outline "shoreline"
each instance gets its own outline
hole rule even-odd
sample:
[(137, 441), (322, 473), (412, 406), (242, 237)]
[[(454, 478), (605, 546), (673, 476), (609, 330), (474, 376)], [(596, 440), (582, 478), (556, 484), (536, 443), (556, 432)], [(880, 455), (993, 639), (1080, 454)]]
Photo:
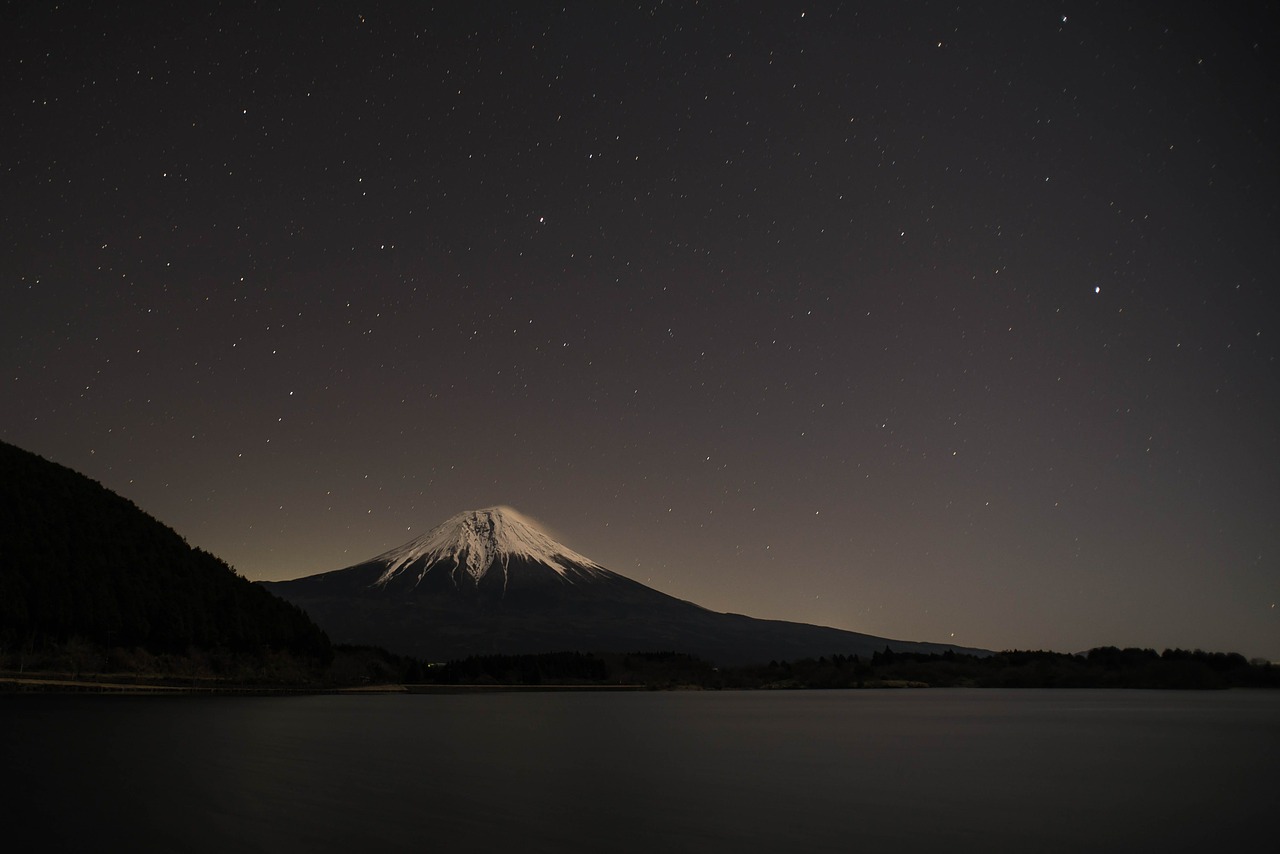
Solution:
[(35, 676), (0, 676), (0, 695), (63, 694), (93, 694), (171, 696), (279, 696), (397, 694), (439, 694), (591, 692), (646, 691), (655, 689), (643, 684), (547, 684), (543, 685), (465, 684), (406, 684), (394, 683), (353, 686), (312, 686), (256, 685), (214, 683), (185, 685), (115, 679), (83, 679), (59, 675)]
[(233, 684), (209, 681), (204, 684), (173, 684), (162, 681), (150, 681), (123, 679), (84, 679), (61, 676), (0, 676), (0, 696), (20, 694), (104, 694), (127, 695), (201, 695), (272, 696), (348, 693), (404, 693), (404, 686), (395, 684), (343, 687)]

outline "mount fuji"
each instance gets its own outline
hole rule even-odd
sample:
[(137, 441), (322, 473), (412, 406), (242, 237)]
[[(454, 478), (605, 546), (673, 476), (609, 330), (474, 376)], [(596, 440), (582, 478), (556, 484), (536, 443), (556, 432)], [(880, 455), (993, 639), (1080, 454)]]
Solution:
[(693, 654), (718, 664), (735, 665), (838, 654), (867, 656), (888, 646), (898, 652), (984, 652), (941, 644), (900, 641), (826, 627), (715, 612), (657, 591), (612, 571), (557, 542), (526, 517), (505, 506), (459, 513), (419, 538), (354, 566), (288, 581), (260, 583), (272, 593), (303, 608), (337, 643), (378, 645), (398, 653), (437, 662), (484, 654), (520, 654), (572, 650), (595, 652), (673, 651)]

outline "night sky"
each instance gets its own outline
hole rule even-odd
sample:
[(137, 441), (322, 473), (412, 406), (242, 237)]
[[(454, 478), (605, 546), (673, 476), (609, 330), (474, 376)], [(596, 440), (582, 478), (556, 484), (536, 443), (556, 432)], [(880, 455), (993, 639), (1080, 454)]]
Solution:
[(400, 544), (462, 510), (505, 503), (542, 522), (571, 548), (655, 588), (712, 608), (906, 638), (995, 648), (1200, 647), (1280, 660), (1280, 356), (1276, 324), (1280, 262), (1280, 26), (1268, 3), (951, 3), (676, 3), (240, 4), (4, 4), (0, 27), (0, 437), (98, 479), (253, 579), (285, 579), (344, 567)]

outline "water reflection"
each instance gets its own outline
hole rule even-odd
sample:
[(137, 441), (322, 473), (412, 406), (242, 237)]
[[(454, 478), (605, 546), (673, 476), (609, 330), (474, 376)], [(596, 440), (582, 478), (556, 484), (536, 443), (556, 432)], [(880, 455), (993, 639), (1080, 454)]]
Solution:
[(0, 806), (6, 825), (32, 827), (49, 848), (68, 849), (108, 841), (152, 850), (227, 851), (447, 850), (452, 851), (936, 851), (1227, 850), (1259, 843), (1278, 793), (1274, 772), (1280, 761), (1280, 695), (1257, 692), (931, 691), (560, 694), (255, 698), (10, 697), (0, 701), (6, 777), (23, 783)]

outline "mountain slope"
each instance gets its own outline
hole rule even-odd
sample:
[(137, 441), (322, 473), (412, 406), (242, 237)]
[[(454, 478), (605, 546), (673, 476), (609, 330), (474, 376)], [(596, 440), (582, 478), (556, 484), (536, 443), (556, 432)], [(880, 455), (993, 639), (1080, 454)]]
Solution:
[(331, 654), (327, 637), (298, 609), (239, 576), (214, 555), (192, 548), (176, 533), (126, 500), (79, 473), (0, 441), (0, 644), (33, 647), (62, 643), (73, 637), (108, 646), (142, 646), (157, 652), (185, 652), (191, 648), (223, 648), (237, 652), (258, 652), (267, 647), (320, 658)]
[(610, 651), (669, 650), (692, 653), (720, 664), (754, 663), (839, 653), (865, 656), (889, 646), (896, 651), (942, 652), (956, 647), (885, 639), (826, 627), (718, 613), (658, 591), (609, 570), (558, 543), (510, 508), (497, 507), (458, 514), (418, 539), (352, 567), (289, 581), (263, 583), (271, 591), (303, 608), (339, 643), (379, 644), (399, 653), (439, 661), (489, 653), (514, 654), (572, 650), (603, 652)]

